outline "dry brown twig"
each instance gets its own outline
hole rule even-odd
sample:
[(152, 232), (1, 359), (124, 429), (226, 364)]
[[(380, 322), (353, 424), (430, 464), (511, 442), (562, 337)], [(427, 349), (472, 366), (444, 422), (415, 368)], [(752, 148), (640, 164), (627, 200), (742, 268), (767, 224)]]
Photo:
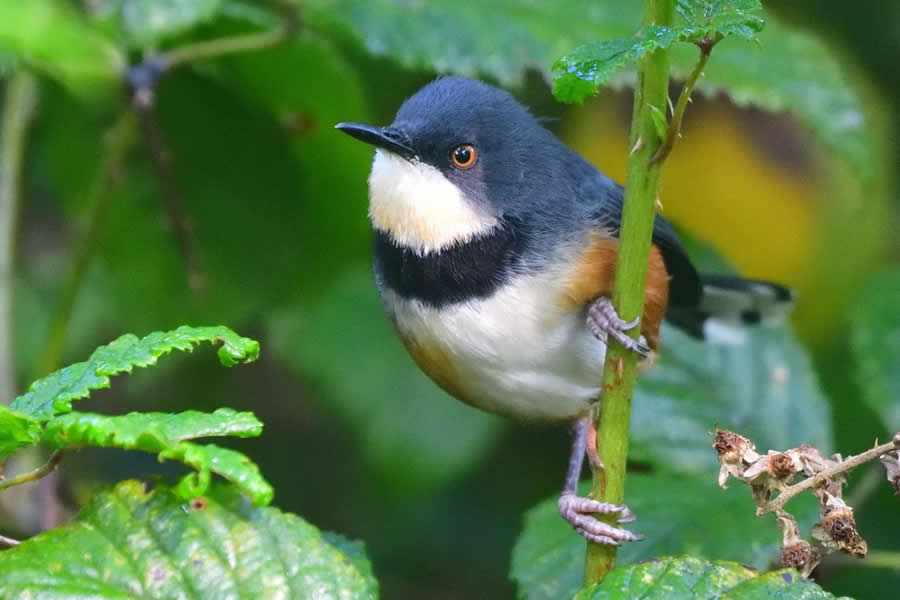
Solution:
[[(838, 550), (862, 558), (867, 554), (867, 544), (857, 530), (852, 507), (846, 504), (842, 496), (846, 472), (877, 458), (885, 465), (888, 481), (900, 495), (900, 432), (894, 435), (891, 441), (845, 459), (838, 454), (827, 459), (818, 449), (805, 445), (782, 452), (771, 450), (761, 456), (749, 439), (730, 431), (717, 429), (714, 445), (721, 465), (718, 480), (720, 487), (725, 487), (729, 476), (738, 479), (751, 487), (753, 498), (757, 502), (757, 516), (773, 512), (783, 533), (782, 560), (784, 566), (795, 568), (807, 577), (818, 564), (823, 555)], [(792, 497), (810, 489), (819, 500), (820, 521), (814, 525), (811, 533), (817, 544), (812, 544), (801, 537), (796, 519), (783, 508)], [(804, 480), (791, 484), (797, 475), (806, 476)]]

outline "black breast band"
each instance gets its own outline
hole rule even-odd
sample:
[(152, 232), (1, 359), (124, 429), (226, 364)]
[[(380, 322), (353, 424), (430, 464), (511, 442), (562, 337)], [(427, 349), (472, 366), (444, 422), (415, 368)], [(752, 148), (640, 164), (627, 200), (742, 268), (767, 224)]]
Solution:
[(467, 242), (456, 244), (440, 251), (421, 255), (407, 247), (398, 245), (386, 232), (375, 229), (374, 263), (377, 276), (382, 284), (404, 298), (417, 299), (431, 306), (438, 307), (461, 302), (474, 298), (482, 298), (490, 296), (507, 280), (511, 270), (519, 264), (526, 239), (520, 228), (506, 223)]

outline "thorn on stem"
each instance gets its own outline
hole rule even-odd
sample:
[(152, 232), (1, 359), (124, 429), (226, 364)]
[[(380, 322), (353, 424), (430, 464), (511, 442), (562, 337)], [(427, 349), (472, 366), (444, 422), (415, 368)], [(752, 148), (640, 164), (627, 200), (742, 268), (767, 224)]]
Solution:
[(630, 154), (634, 154), (640, 150), (644, 147), (644, 143), (642, 137), (639, 136), (630, 151)]

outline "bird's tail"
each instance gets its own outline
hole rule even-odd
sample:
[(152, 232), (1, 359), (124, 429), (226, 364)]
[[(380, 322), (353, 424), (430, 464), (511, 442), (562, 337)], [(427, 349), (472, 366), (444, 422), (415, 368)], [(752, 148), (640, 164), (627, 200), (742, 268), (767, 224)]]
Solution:
[(701, 275), (702, 294), (698, 305), (690, 307), (671, 307), (665, 316), (668, 321), (695, 337), (702, 339), (717, 338), (727, 341), (737, 333), (741, 326), (783, 318), (793, 304), (793, 295), (790, 289), (778, 284), (726, 275)]

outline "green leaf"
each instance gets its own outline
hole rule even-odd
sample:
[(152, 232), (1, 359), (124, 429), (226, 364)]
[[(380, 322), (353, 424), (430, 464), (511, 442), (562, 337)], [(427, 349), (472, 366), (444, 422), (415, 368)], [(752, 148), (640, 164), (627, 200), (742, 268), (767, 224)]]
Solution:
[(118, 28), (122, 36), (131, 47), (146, 48), (183, 33), (215, 17), (222, 6), (222, 0), (192, 0), (188, 2), (181, 0), (104, 0), (97, 16), (113, 22)]
[(28, 65), (59, 80), (73, 91), (81, 95), (94, 96), (101, 92), (108, 95), (118, 91), (120, 76), (125, 64), (125, 58), (117, 48), (64, 3), (47, 0), (30, 0), (26, 2), (13, 1), (0, 3), (0, 53), (22, 60)]
[[(736, 485), (723, 491), (716, 483), (717, 470), (712, 469), (707, 472), (694, 474), (682, 473), (629, 474), (626, 480), (626, 502), (636, 514), (638, 520), (626, 526), (632, 531), (647, 536), (642, 542), (625, 544), (619, 551), (619, 564), (626, 564), (669, 554), (689, 553), (701, 557), (733, 560), (764, 569), (780, 552), (781, 535), (772, 516), (757, 518), (749, 489)], [(557, 514), (557, 497), (539, 503), (526, 514), (524, 526), (513, 550), (511, 576), (517, 582), (520, 598), (539, 600), (569, 597), (582, 585), (586, 542)], [(803, 523), (813, 524), (817, 517), (817, 508), (808, 501), (806, 506), (799, 504), (792, 513)], [(586, 495), (590, 486), (585, 482), (580, 491)]]
[(48, 423), (43, 436), (43, 441), (60, 448), (81, 445), (110, 446), (151, 451), (156, 451), (157, 445), (168, 446), (181, 441), (216, 436), (255, 437), (262, 433), (262, 423), (250, 412), (239, 412), (226, 408), (221, 408), (211, 413), (188, 411), (176, 414), (168, 413), (131, 413), (121, 416), (112, 416), (75, 412), (60, 416)]
[(432, 488), (446, 482), (473, 465), (499, 433), (502, 421), (466, 406), (444, 393), (418, 369), (397, 338), (377, 296), (369, 268), (356, 268), (344, 274), (321, 300), (305, 312), (295, 307), (270, 319), (267, 330), (267, 338), (276, 355), (294, 369), (320, 385), (323, 401), (350, 423), (362, 446), (360, 453), (384, 484), (403, 490)]
[(720, 35), (724, 37), (735, 36), (754, 41), (758, 33), (763, 29), (764, 21), (757, 14), (763, 9), (759, 0), (678, 0), (675, 9), (689, 27), (703, 31), (704, 35), (696, 39), (711, 38)]
[(729, 36), (741, 37), (748, 40), (756, 40), (756, 34), (763, 30), (763, 20), (752, 13), (761, 11), (759, 0), (742, 0), (727, 3), (720, 0), (706, 1), (687, 1), (679, 3), (679, 11), (683, 22), (674, 27), (652, 26), (645, 27), (632, 37), (591, 42), (575, 49), (555, 62), (553, 66), (554, 80), (554, 94), (561, 100), (569, 102), (580, 102), (607, 83), (612, 75), (624, 68), (632, 66), (654, 51), (667, 48), (677, 41), (695, 43), (704, 40), (717, 41)]
[(614, 570), (600, 584), (584, 589), (575, 596), (573, 600), (624, 600), (633, 598), (679, 600), (717, 600), (722, 597), (731, 600), (766, 600), (774, 598), (814, 600), (818, 599), (827, 600), (835, 597), (801, 576), (791, 568), (762, 574), (733, 562), (718, 561), (712, 562), (689, 556), (678, 556), (659, 559)]
[[(578, 0), (562, 3), (521, 0), (497, 0), (487, 11), (482, 0), (457, 0), (451, 4), (435, 2), (398, 3), (392, 0), (309, 0), (304, 3), (305, 22), (312, 28), (334, 30), (353, 35), (373, 54), (388, 56), (408, 67), (469, 76), (487, 76), (507, 86), (521, 85), (527, 68), (538, 69), (550, 78), (549, 66), (561, 56), (586, 43), (633, 36), (641, 21), (641, 3), (610, 0)], [(717, 45), (697, 89), (711, 95), (725, 93), (738, 104), (757, 106), (774, 112), (791, 111), (837, 155), (848, 159), (853, 167), (864, 176), (870, 174), (874, 132), (864, 113), (862, 95), (851, 83), (836, 56), (825, 42), (801, 30), (779, 23), (773, 15), (763, 14), (767, 26), (759, 35), (759, 47), (750, 46), (741, 40), (726, 39)], [(673, 77), (685, 79), (697, 61), (698, 50), (690, 45), (672, 48)], [(571, 82), (574, 89), (594, 89), (593, 73), (585, 72), (581, 83)], [(614, 79), (614, 84), (633, 83), (633, 76)], [(715, 2), (725, 8), (729, 5), (744, 6), (743, 2)]]
[(877, 274), (871, 278), (860, 294), (850, 312), (850, 342), (856, 365), (858, 382), (864, 394), (863, 399), (879, 415), (890, 433), (900, 430), (900, 369), (896, 368), (900, 360), (900, 269), (894, 268)]
[(67, 599), (77, 597), (108, 598), (177, 598), (192, 599), (327, 598), (357, 599), (376, 598), (378, 591), (367, 560), (355, 549), (349, 555), (345, 546), (335, 546), (311, 525), (296, 516), (270, 508), (254, 508), (229, 486), (213, 486), (202, 505), (185, 506), (172, 490), (160, 486), (148, 493), (140, 482), (125, 481), (109, 491), (97, 494), (82, 510), (74, 522), (41, 534), (0, 555), (0, 589), (4, 598), (24, 598)]
[(814, 369), (805, 350), (797, 341), (787, 325), (762, 325), (743, 329), (744, 342), (734, 345), (699, 341), (669, 325), (663, 325), (660, 356), (637, 382), (632, 410), (630, 459), (649, 462), (671, 470), (710, 472), (717, 468), (717, 457), (710, 449), (712, 431), (717, 427), (731, 429), (751, 439), (761, 451), (792, 448), (806, 443), (828, 452), (833, 446), (829, 404), (820, 389)]
[(375, 590), (378, 585), (370, 562), (366, 555), (364, 543), (360, 540), (351, 540), (338, 533), (323, 530), (322, 535), (323, 539), (335, 548), (344, 553), (347, 558), (351, 561), (358, 571), (367, 581), (368, 587)]
[(662, 27), (655, 27), (641, 33), (639, 38), (615, 39), (590, 43), (579, 47), (555, 62), (552, 67), (554, 75), (553, 91), (556, 97), (565, 102), (581, 102), (608, 82), (611, 76), (623, 68), (636, 64), (640, 59), (658, 49), (666, 48), (675, 41), (687, 41), (687, 36), (682, 37), (677, 31)]
[(11, 409), (4, 405), (0, 405), (0, 458), (4, 457), (21, 448), (33, 445), (39, 441), (41, 436), (40, 423), (28, 415)]
[(189, 411), (176, 414), (162, 413), (135, 413), (119, 416), (74, 412), (57, 417), (48, 423), (41, 440), (56, 450), (89, 446), (134, 449), (158, 454), (160, 459), (178, 460), (196, 469), (198, 473), (190, 473), (182, 479), (177, 488), (184, 498), (189, 499), (204, 494), (209, 486), (211, 474), (215, 473), (236, 484), (257, 504), (265, 504), (271, 501), (273, 490), (260, 474), (258, 467), (243, 454), (213, 445), (197, 445), (183, 440), (217, 436), (253, 437), (262, 434), (262, 425), (252, 413), (222, 408), (212, 413)]
[(195, 498), (206, 493), (211, 481), (211, 473), (215, 473), (232, 482), (250, 497), (255, 505), (265, 505), (272, 501), (274, 492), (271, 486), (260, 474), (258, 466), (242, 453), (212, 444), (199, 445), (188, 442), (182, 442), (163, 450), (159, 454), (160, 460), (169, 459), (179, 461), (194, 468), (197, 472), (188, 474), (181, 479), (175, 488), (181, 498), (188, 499)]
[(242, 362), (250, 362), (258, 358), (259, 344), (255, 341), (238, 335), (225, 326), (201, 327), (182, 326), (171, 332), (154, 332), (140, 339), (132, 334), (123, 335), (108, 345), (97, 348), (86, 362), (77, 363), (64, 368), (34, 382), (27, 393), (16, 398), (9, 407), (23, 412), (40, 421), (46, 421), (58, 414), (70, 412), (72, 401), (87, 397), (91, 390), (109, 387), (109, 377), (124, 372), (130, 373), (134, 367), (145, 367), (155, 365), (159, 357), (174, 350), (193, 351), (193, 346), (202, 342), (223, 343), (217, 352), (223, 366), (229, 367)]

